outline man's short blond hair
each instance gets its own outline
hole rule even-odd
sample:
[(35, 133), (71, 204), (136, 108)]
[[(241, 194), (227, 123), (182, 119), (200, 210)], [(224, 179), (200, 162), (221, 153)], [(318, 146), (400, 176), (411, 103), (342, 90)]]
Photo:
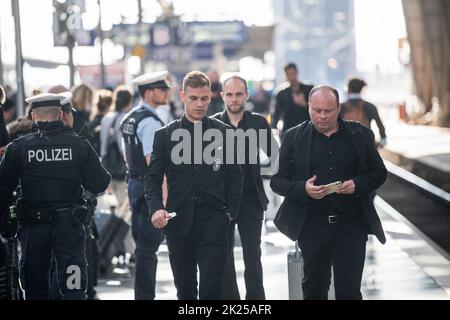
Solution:
[(53, 121), (58, 120), (60, 116), (61, 108), (57, 106), (50, 106), (48, 107), (42, 107), (36, 108), (32, 110), (32, 113), (34, 113), (36, 118), (36, 121)]
[(192, 71), (188, 73), (187, 73), (183, 80), (182, 87), (184, 92), (185, 90), (186, 92), (187, 87), (194, 88), (209, 87), (207, 88), (211, 89), (211, 84), (209, 79), (205, 73), (198, 71)]

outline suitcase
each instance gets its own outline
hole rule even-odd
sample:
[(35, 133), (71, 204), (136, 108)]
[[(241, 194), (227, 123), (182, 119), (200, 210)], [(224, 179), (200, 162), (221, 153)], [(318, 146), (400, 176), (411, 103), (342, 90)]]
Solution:
[(97, 212), (95, 218), (99, 234), (100, 260), (100, 266), (103, 273), (110, 271), (111, 264), (113, 257), (123, 255), (127, 252), (134, 253), (134, 246), (131, 248), (129, 244), (130, 242), (134, 245), (134, 243), (127, 238), (131, 238), (131, 229), (129, 224), (121, 218), (119, 217), (113, 212)]
[(289, 296), (289, 300), (303, 300), (302, 284), (303, 276), (304, 276), (303, 271), (303, 261), (301, 252), (296, 241), (295, 244), (295, 250), (288, 252), (288, 280)]
[(19, 282), (19, 274), (18, 267), (19, 261), (18, 242), (15, 237), (4, 238), (0, 237), (0, 256), (0, 300), (23, 300), (22, 293)]
[(0, 300), (9, 300), (8, 275), (8, 253), (6, 241), (0, 235)]
[[(288, 280), (289, 300), (303, 300), (302, 282), (304, 275), (302, 254), (296, 240), (295, 245), (295, 250), (290, 251), (287, 256), (288, 260)], [(328, 294), (328, 300), (335, 300), (334, 280), (333, 271), (331, 269), (331, 279), (330, 288)]]

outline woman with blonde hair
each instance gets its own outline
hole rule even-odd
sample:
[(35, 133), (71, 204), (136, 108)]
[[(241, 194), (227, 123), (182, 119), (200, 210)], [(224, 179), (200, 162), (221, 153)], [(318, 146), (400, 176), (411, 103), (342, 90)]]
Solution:
[(94, 100), (93, 109), (91, 113), (91, 120), (88, 126), (89, 135), (89, 139), (92, 145), (99, 155), (100, 153), (100, 140), (101, 120), (106, 114), (109, 110), (113, 102), (113, 96), (111, 91), (103, 89), (96, 92)]
[(89, 117), (91, 112), (94, 93), (94, 89), (87, 84), (80, 84), (72, 89), (73, 98), (72, 96), (72, 105), (77, 111), (74, 115), (74, 125), (73, 130), (77, 133), (86, 137), (87, 137), (87, 124), (89, 121)]

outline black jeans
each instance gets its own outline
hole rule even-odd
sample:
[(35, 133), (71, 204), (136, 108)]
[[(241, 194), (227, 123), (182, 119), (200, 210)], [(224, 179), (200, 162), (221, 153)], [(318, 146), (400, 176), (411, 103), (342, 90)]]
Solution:
[(249, 199), (244, 199), (241, 205), (240, 212), (237, 220), (231, 223), (228, 238), (228, 256), (223, 283), (222, 295), (222, 299), (229, 300), (239, 300), (240, 297), (237, 285), (233, 250), (234, 244), (235, 227), (237, 224), (243, 249), (243, 256), (245, 268), (244, 275), (246, 290), (246, 300), (265, 300), (265, 293), (263, 285), (263, 273), (261, 261), (261, 234), (263, 219), (263, 211), (258, 199), (255, 195)]
[(298, 242), (301, 250), (304, 262), (304, 278), (302, 282), (303, 294), (305, 300), (326, 300), (330, 284), (331, 272), (331, 266), (333, 266), (334, 277), (335, 295), (337, 300), (361, 300), (362, 296), (360, 290), (365, 258), (367, 235), (367, 224), (363, 216), (354, 219), (333, 224), (312, 217), (313, 213), (309, 213)]
[[(200, 300), (209, 299), (220, 299), (222, 288), (222, 280), (226, 261), (227, 245), (227, 236), (229, 224), (229, 219), (225, 211), (218, 211), (217, 209), (205, 206), (201, 207), (195, 207), (194, 219), (192, 229), (186, 237), (179, 238), (170, 236), (166, 236), (169, 253), (170, 264), (172, 269), (175, 285), (177, 289), (177, 297), (181, 300), (196, 300), (198, 295)], [(199, 291), (197, 288), (197, 265), (200, 273), (200, 280)]]

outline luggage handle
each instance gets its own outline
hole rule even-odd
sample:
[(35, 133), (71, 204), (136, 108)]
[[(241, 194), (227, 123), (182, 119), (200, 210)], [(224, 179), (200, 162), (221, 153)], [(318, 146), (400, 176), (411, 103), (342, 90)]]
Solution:
[(296, 240), (295, 243), (295, 256), (296, 258), (300, 258), (301, 256), (301, 252), (298, 244), (298, 240)]

